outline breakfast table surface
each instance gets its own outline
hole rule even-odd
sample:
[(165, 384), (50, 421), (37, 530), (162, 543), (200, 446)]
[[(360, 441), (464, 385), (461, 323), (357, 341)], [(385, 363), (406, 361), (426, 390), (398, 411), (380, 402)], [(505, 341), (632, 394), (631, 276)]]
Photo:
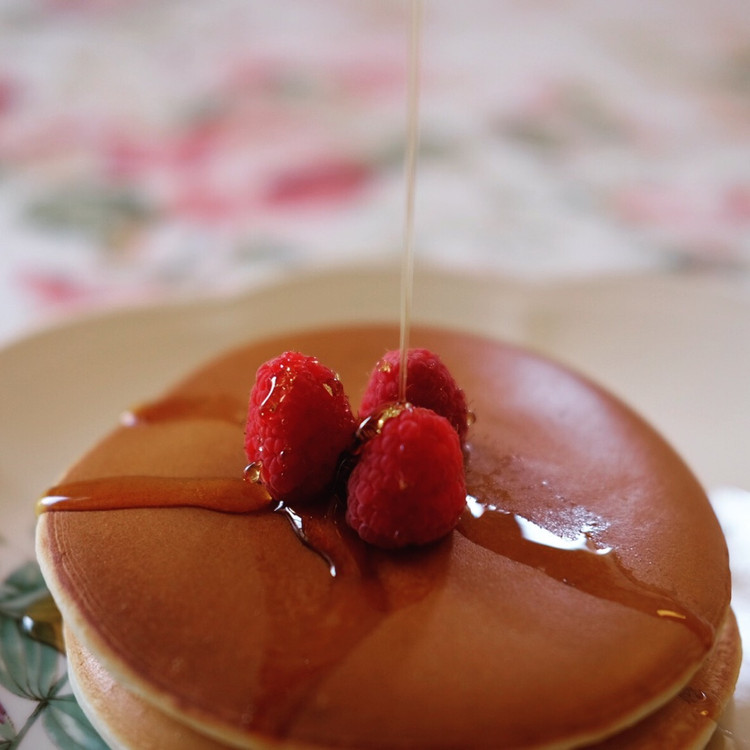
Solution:
[[(35, 361), (73, 325), (170, 304), (187, 306), (183, 326), (206, 301), (227, 303), (310, 273), (342, 273), (344, 279), (399, 271), (403, 248), (410, 0), (158, 0), (0, 0), (0, 387), (5, 408), (21, 391), (6, 388), (25, 342), (36, 340)], [(747, 0), (674, 0), (604, 3), (591, 0), (426, 0), (421, 33), (419, 131), (414, 234), (416, 277), (476, 279), (482, 301), (506, 293), (535, 301), (569, 322), (577, 290), (605, 311), (601, 320), (576, 318), (582, 342), (595, 323), (631, 316), (625, 351), (658, 351), (657, 334), (675, 341), (678, 320), (725, 357), (716, 370), (736, 380), (750, 370), (750, 23)], [(32, 561), (10, 565), (11, 533), (0, 523), (0, 748), (101, 747), (59, 682), (49, 680), (41, 697), (9, 687), (31, 657), (24, 642), (14, 666), (7, 652), (9, 625), (44, 586)], [(722, 460), (716, 444), (750, 436), (750, 396), (746, 404), (720, 404), (727, 425), (710, 435), (714, 486), (728, 485), (711, 497), (724, 508), (728, 537), (750, 528), (748, 462)], [(738, 556), (733, 571), (744, 593), (737, 600), (743, 628), (750, 628), (750, 560)], [(635, 378), (605, 371), (624, 391), (662, 380), (654, 364)], [(661, 397), (680, 388), (666, 383), (648, 405), (678, 434), (687, 417), (659, 412)], [(739, 725), (750, 729), (750, 678), (738, 693)], [(16, 476), (0, 456), (0, 509)], [(724, 386), (700, 375), (703, 398), (728, 398)], [(637, 317), (661, 296), (669, 322)], [(744, 749), (745, 738), (727, 729), (722, 740)], [(89, 340), (80, 327), (76, 345), (99, 341), (94, 323)], [(686, 438), (688, 457), (708, 450)], [(45, 709), (25, 708), (17, 699), (36, 701)], [(43, 730), (31, 725), (39, 712), (46, 716)], [(675, 358), (690, 370), (691, 351)], [(7, 421), (0, 430), (14, 449)], [(620, 345), (608, 341), (608, 357)]]

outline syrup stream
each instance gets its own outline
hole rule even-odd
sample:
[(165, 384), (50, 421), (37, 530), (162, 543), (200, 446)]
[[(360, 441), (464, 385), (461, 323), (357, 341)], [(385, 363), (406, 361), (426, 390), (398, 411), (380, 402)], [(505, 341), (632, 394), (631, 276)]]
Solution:
[(407, 141), (405, 167), (405, 207), (403, 249), (401, 276), (400, 356), (399, 385), (399, 402), (404, 403), (406, 399), (407, 367), (413, 293), (414, 239), (414, 226), (417, 158), (419, 145), (419, 94), (423, 0), (411, 0), (411, 22), (409, 44), (409, 59), (407, 113)]

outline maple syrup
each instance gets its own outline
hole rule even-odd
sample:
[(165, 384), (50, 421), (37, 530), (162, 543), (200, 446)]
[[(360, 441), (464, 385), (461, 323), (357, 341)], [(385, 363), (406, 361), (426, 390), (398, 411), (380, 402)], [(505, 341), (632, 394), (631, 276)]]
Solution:
[(532, 522), (518, 514), (507, 511), (489, 503), (485, 504), (470, 495), (467, 509), (456, 530), (473, 542), (489, 550), (536, 569), (566, 585), (601, 599), (611, 601), (654, 617), (671, 620), (689, 628), (706, 648), (710, 647), (715, 635), (713, 627), (663, 591), (637, 580), (622, 563), (613, 548), (597, 543), (595, 535), (586, 527), (580, 529), (574, 534), (563, 536)]
[(400, 346), (399, 395), (399, 402), (406, 402), (407, 370), (407, 363), (410, 335), (413, 294), (415, 207), (416, 185), (416, 178), (419, 144), (419, 101), (422, 27), (423, 21), (423, 0), (412, 0), (411, 8), (412, 12), (410, 29), (407, 104), (407, 128), (405, 170), (405, 205), (401, 278)]
[(234, 424), (244, 425), (247, 413), (247, 404), (233, 397), (223, 394), (189, 397), (169, 397), (150, 403), (146, 403), (125, 412), (119, 419), (124, 426), (146, 425), (156, 422), (180, 419), (208, 419), (224, 421)]
[(37, 501), (37, 514), (52, 511), (80, 511), (121, 510), (137, 508), (165, 508), (192, 507), (228, 513), (247, 513), (260, 511), (269, 508), (272, 503), (271, 497), (260, 484), (246, 480), (245, 476), (208, 478), (143, 476), (126, 475), (71, 482), (55, 486)]

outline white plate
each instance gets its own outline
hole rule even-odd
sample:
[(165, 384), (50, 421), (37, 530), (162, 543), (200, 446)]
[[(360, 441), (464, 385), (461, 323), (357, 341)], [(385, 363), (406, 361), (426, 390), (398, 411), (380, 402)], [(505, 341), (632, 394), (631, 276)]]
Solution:
[[(750, 356), (750, 293), (726, 281), (684, 277), (630, 277), (538, 285), (495, 278), (466, 277), (419, 271), (413, 312), (416, 320), (477, 331), (527, 345), (564, 361), (598, 380), (638, 409), (672, 441), (711, 492), (730, 545), (735, 584), (735, 605), (746, 640), (750, 644), (750, 554), (744, 550), (743, 537), (750, 533)], [(157, 307), (120, 311), (46, 330), (0, 351), (0, 582), (33, 557), (34, 500), (78, 454), (114, 424), (120, 412), (132, 404), (156, 396), (166, 385), (206, 358), (234, 344), (285, 329), (352, 320), (398, 320), (398, 276), (389, 270), (360, 268), (305, 275), (260, 287), (238, 297), (181, 302)], [(746, 747), (740, 738), (750, 737), (750, 677), (744, 668), (732, 712), (722, 725), (735, 736), (736, 747)], [(39, 707), (35, 701), (21, 699), (0, 686), (0, 742), (12, 722), (17, 732)], [(30, 721), (31, 729), (20, 745), (22, 750), (84, 746), (85, 733), (75, 743), (49, 739), (50, 721)], [(74, 712), (57, 711), (63, 726), (57, 737), (82, 732)]]

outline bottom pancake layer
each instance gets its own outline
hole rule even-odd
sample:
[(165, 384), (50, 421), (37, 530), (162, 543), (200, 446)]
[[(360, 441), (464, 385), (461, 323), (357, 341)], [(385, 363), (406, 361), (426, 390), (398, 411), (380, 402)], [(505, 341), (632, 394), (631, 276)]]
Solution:
[[(588, 750), (702, 750), (717, 728), (716, 720), (731, 698), (741, 662), (741, 642), (735, 618), (731, 610), (719, 633), (715, 647), (701, 668), (686, 687), (666, 705), (637, 724), (600, 743), (586, 746)], [(231, 746), (205, 735), (161, 712), (117, 682), (75, 638), (67, 629), (65, 637), (71, 683), (81, 707), (108, 744), (115, 750), (224, 750)], [(251, 746), (255, 750), (263, 750), (263, 744), (259, 742)], [(274, 745), (267, 747), (301, 747), (297, 745)]]

